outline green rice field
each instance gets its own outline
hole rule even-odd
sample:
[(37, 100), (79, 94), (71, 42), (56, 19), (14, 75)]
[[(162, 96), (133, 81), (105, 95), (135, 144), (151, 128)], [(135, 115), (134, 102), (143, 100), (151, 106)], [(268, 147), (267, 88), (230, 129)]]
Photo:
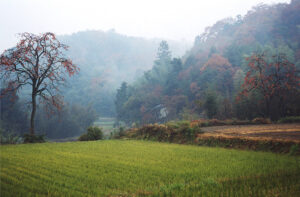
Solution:
[(300, 164), (299, 157), (269, 153), (194, 146), (144, 141), (124, 140), (105, 140), (101, 141), (32, 144), (10, 145), (0, 145), (0, 160), (1, 164), (0, 171), (0, 196), (107, 196), (300, 196)]

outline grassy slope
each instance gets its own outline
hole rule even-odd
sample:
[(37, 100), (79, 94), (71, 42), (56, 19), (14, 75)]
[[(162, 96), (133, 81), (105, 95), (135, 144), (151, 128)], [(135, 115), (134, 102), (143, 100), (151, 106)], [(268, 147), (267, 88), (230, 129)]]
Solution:
[(299, 158), (269, 153), (212, 148), (154, 142), (109, 140), (111, 141), (81, 142), (30, 144), (0, 146), (1, 172), (1, 191), (0, 196), (21, 196), (34, 194), (56, 196), (100, 196), (111, 195), (138, 196), (146, 194), (155, 195), (161, 195), (166, 194), (174, 196), (198, 196), (202, 194), (206, 196), (218, 196), (222, 194), (226, 196), (255, 196), (296, 195), (300, 187), (300, 169)]

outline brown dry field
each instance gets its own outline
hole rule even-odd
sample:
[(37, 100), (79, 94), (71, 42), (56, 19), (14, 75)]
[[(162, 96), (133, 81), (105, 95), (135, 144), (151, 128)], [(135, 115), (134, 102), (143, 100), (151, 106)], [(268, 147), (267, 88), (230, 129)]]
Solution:
[(256, 140), (270, 140), (289, 141), (300, 142), (300, 123), (295, 123), (293, 124), (278, 124), (256, 125), (239, 125), (221, 126), (203, 127), (201, 130), (205, 132), (204, 134), (200, 134), (204, 137), (214, 137), (221, 136), (219, 137), (238, 138), (244, 138)]

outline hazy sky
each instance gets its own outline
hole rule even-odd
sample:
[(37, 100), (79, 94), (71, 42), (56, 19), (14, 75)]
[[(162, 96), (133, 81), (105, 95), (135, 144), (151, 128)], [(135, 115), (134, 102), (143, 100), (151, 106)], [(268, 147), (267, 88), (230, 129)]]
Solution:
[(263, 2), (268, 4), (282, 2), (290, 2), (290, 0), (188, 0), (104, 0), (4, 0), (0, 0), (0, 52), (5, 49), (14, 46), (17, 41), (16, 33), (27, 32), (38, 33), (50, 31), (59, 34), (70, 34), (74, 32), (88, 30), (105, 30), (114, 29), (119, 33), (150, 38), (155, 37), (178, 40), (183, 39), (189, 41), (193, 41), (196, 35), (202, 33), (205, 27), (213, 25), (216, 21), (226, 17), (235, 16), (239, 14), (244, 15), (253, 6)]

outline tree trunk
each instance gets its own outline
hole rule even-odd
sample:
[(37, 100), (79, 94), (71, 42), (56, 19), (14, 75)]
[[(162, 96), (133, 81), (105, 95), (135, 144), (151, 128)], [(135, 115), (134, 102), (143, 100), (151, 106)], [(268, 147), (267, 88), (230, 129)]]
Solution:
[(36, 94), (34, 93), (32, 93), (32, 107), (31, 118), (30, 133), (32, 135), (34, 135), (35, 131), (34, 122), (36, 110)]

